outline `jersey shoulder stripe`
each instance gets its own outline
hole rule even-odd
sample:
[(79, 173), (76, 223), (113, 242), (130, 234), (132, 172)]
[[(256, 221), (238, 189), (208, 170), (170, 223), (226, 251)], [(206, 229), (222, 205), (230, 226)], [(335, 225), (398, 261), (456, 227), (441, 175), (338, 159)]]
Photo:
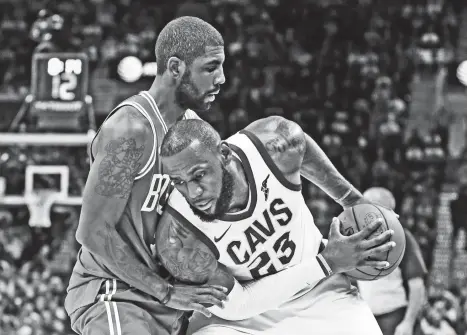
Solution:
[(232, 149), (239, 157), (241, 161), (244, 168), (245, 172), (250, 188), (251, 192), (250, 194), (251, 198), (250, 205), (247, 211), (239, 213), (235, 213), (227, 214), (223, 215), (222, 220), (225, 221), (237, 221), (246, 219), (252, 216), (255, 210), (257, 203), (257, 188), (256, 183), (252, 169), (249, 161), (246, 155), (242, 149), (230, 142), (229, 145)]

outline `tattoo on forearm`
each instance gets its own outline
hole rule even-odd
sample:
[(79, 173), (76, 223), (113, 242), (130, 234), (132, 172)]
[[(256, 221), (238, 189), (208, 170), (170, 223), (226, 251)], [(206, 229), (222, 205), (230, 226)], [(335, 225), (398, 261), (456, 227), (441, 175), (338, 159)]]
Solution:
[(95, 189), (96, 193), (103, 196), (120, 198), (124, 199), (129, 197), (134, 180), (140, 170), (142, 157), (144, 152), (144, 145), (138, 147), (135, 138), (124, 138), (122, 137), (117, 140), (113, 140), (108, 143), (105, 148), (106, 154), (99, 166), (98, 178), (98, 183)]
[(361, 193), (357, 190), (340, 174), (322, 149), (306, 134), (306, 150), (302, 164), (301, 172), (302, 176), (314, 183), (327, 193), (327, 194), (336, 199), (342, 197), (347, 192), (350, 187), (354, 191), (343, 201), (342, 205), (346, 205), (355, 202), (361, 198)]
[(161, 277), (160, 279), (155, 271), (138, 260), (134, 252), (119, 234), (115, 227), (108, 222), (104, 222), (103, 229), (99, 229), (96, 234), (101, 240), (96, 242), (103, 244), (105, 255), (110, 258), (111, 263), (107, 265), (111, 271), (115, 271), (120, 278), (128, 284), (140, 290), (159, 298), (157, 295), (159, 292), (162, 296), (165, 292), (164, 284), (165, 282)]
[(186, 228), (172, 220), (172, 222), (162, 232), (159, 236), (158, 241), (159, 256), (163, 264), (171, 274), (178, 280), (182, 282), (201, 284), (207, 282), (212, 274), (216, 271), (217, 265), (217, 261), (215, 257), (202, 242), (191, 236), (191, 232)]

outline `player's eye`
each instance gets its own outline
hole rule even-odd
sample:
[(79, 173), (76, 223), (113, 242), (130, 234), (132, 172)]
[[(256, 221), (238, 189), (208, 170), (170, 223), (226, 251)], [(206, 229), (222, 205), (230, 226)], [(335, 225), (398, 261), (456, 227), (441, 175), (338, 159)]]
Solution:
[(205, 175), (205, 172), (201, 172), (197, 174), (196, 173), (195, 179), (198, 180), (202, 179)]
[(185, 182), (184, 181), (175, 179), (176, 180), (172, 180), (175, 185), (181, 185)]
[(217, 65), (213, 65), (215, 66), (209, 66), (205, 69), (210, 73), (211, 73), (217, 70), (219, 66)]

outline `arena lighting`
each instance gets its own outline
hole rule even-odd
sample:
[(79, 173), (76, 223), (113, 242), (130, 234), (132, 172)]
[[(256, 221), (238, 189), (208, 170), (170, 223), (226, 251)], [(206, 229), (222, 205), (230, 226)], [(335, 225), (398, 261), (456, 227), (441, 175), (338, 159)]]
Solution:
[(132, 83), (138, 81), (142, 77), (155, 77), (157, 73), (157, 66), (156, 62), (148, 62), (144, 63), (138, 58), (134, 56), (127, 56), (122, 59), (119, 63), (117, 68), (117, 72), (120, 78), (124, 81), (128, 83)]
[(459, 81), (462, 85), (467, 86), (467, 60), (466, 60), (462, 62), (461, 62), (457, 69), (457, 71), (456, 75)]

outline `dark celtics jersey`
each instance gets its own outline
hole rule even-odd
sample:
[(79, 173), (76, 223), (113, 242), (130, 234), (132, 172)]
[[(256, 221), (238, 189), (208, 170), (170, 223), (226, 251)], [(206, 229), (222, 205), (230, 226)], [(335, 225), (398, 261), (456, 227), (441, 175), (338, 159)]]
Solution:
[[(160, 201), (167, 199), (173, 187), (168, 176), (163, 174), (158, 154), (160, 145), (167, 131), (167, 127), (154, 100), (147, 92), (144, 91), (124, 101), (110, 113), (107, 119), (123, 106), (130, 106), (142, 114), (148, 121), (154, 135), (153, 141), (144, 145), (152, 147), (152, 151), (149, 159), (136, 176), (128, 201), (118, 225), (120, 234), (129, 243), (129, 247), (135, 252), (140, 260), (151, 269), (158, 272), (158, 267), (154, 259), (151, 245), (153, 242), (158, 220), (161, 213)], [(68, 313), (93, 301), (100, 286), (105, 279), (119, 279), (96, 257), (83, 246), (77, 255), (77, 261), (70, 279), (66, 304)], [(188, 110), (185, 115), (186, 118), (198, 118), (194, 112)], [(82, 290), (75, 289), (87, 284), (86, 290), (87, 293), (83, 294)], [(91, 162), (94, 154), (90, 152)], [(104, 222), (97, 222), (94, 224), (104, 224)], [(104, 246), (102, 252), (106, 252)]]

